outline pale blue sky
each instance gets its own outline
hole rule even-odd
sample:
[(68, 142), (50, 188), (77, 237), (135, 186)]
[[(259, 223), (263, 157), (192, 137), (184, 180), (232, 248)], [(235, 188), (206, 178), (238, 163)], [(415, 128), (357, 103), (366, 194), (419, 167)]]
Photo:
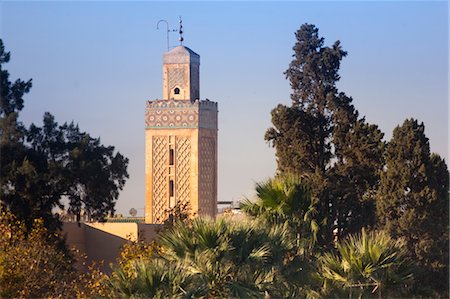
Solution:
[[(353, 97), (356, 106), (369, 122), (376, 123), (389, 139), (393, 128), (408, 117), (414, 117), (425, 123), (432, 150), (448, 159), (448, 2), (183, 2), (0, 2), (0, 35), (13, 57), (7, 67), (14, 78), (33, 79), (33, 88), (27, 96), (21, 119), (25, 124), (41, 123), (43, 112), (50, 111), (60, 123), (75, 120), (83, 130), (100, 137), (104, 144), (112, 145), (130, 159), (129, 170), (130, 177), (117, 203), (117, 212), (127, 214), (132, 206), (143, 215), (144, 197), (144, 109), (146, 100), (160, 98), (162, 93), (161, 60), (166, 47), (165, 30), (156, 30), (157, 21), (164, 18), (176, 29), (179, 15), (183, 17), (185, 44), (201, 56), (201, 97), (219, 102), (219, 200), (237, 200), (252, 193), (254, 182), (273, 176), (276, 166), (274, 152), (263, 140), (264, 131), (270, 126), (270, 110), (279, 103), (289, 104), (290, 87), (283, 74), (291, 59), (295, 31), (304, 23), (315, 23), (328, 46), (338, 39), (348, 54), (341, 66), (339, 89)], [(177, 46), (177, 37), (175, 33), (171, 37), (171, 46)]]

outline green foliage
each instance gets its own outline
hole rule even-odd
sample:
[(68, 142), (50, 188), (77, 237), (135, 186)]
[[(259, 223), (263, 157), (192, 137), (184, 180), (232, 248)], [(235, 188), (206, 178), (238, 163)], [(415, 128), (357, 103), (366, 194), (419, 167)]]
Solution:
[(112, 298), (172, 298), (189, 297), (184, 295), (185, 289), (189, 289), (190, 278), (187, 272), (176, 264), (171, 264), (161, 259), (154, 259), (150, 262), (147, 260), (132, 260), (130, 269), (128, 270), (132, 272), (132, 277), (122, 268), (118, 268), (113, 272), (108, 281), (108, 285), (112, 292)]
[(260, 297), (266, 294), (275, 297), (299, 296), (303, 292), (301, 286), (305, 284), (301, 279), (295, 280), (289, 279), (289, 275), (300, 277), (306, 280), (306, 268), (299, 259), (290, 256), (293, 244), (287, 236), (289, 232), (284, 228), (279, 226), (267, 227), (261, 226), (257, 223), (235, 223), (222, 220), (213, 221), (197, 218), (190, 225), (179, 221), (171, 228), (162, 232), (158, 238), (159, 250), (150, 260), (142, 259), (134, 259), (131, 273), (127, 273), (123, 268), (117, 269), (111, 276), (110, 285), (117, 296), (138, 297), (160, 296), (179, 297)]
[[(91, 265), (89, 272), (81, 275), (74, 268), (75, 259), (54, 231), (60, 220), (52, 212), (54, 208), (65, 208), (61, 199), (68, 198), (68, 211), (78, 215), (84, 210), (95, 221), (114, 211), (115, 201), (127, 178), (128, 159), (79, 129), (74, 123), (59, 125), (50, 113), (44, 113), (42, 128), (32, 124), (28, 129), (17, 119), (24, 105), (24, 95), (30, 91), (31, 80), (10, 82), (8, 71), (2, 67), (11, 59), (0, 40), (0, 297), (131, 297), (135, 298), (238, 297), (310, 297), (389, 298), (409, 295), (448, 297), (449, 230), (449, 173), (445, 162), (438, 154), (431, 154), (424, 125), (411, 118), (395, 129), (389, 144), (383, 143), (383, 132), (360, 117), (350, 98), (336, 88), (341, 60), (347, 55), (338, 41), (327, 48), (314, 25), (304, 24), (296, 33), (293, 59), (285, 74), (291, 85), (292, 106), (280, 105), (271, 111), (273, 127), (266, 130), (265, 139), (275, 147), (278, 166), (278, 177), (256, 185), (256, 201), (245, 200), (240, 208), (253, 219), (249, 222), (214, 221), (198, 218), (193, 220), (188, 204), (181, 203), (168, 210), (157, 241), (151, 243), (135, 242), (125, 245), (117, 264), (109, 277)], [(376, 227), (381, 230), (367, 233), (364, 227)]]
[(412, 282), (413, 276), (411, 264), (407, 261), (406, 254), (406, 249), (401, 241), (395, 241), (383, 232), (367, 232), (363, 229), (361, 233), (357, 235), (351, 235), (337, 244), (337, 254), (331, 253), (325, 253), (319, 260), (319, 266), (316, 276), (321, 286), (320, 290), (316, 295), (320, 294), (325, 297), (344, 298), (367, 298), (371, 297), (384, 298), (400, 297), (406, 295)]
[[(23, 109), (24, 105), (23, 96), (31, 90), (32, 80), (24, 81), (17, 79), (14, 83), (10, 82), (8, 71), (3, 68), (3, 64), (8, 63), (10, 59), (10, 53), (5, 51), (5, 48), (2, 40), (0, 38), (0, 121), (0, 145), (4, 148), (12, 150), (21, 150), (21, 142), (24, 137), (23, 125), (18, 120), (18, 113)], [(6, 155), (9, 153), (2, 153), (2, 163), (9, 161), (12, 159), (11, 155)]]
[(296, 43), (293, 48), (294, 52), (293, 59), (285, 73), (290, 82), (292, 90), (291, 96), (292, 106), (279, 105), (271, 111), (273, 127), (268, 129), (265, 135), (265, 140), (275, 147), (279, 174), (288, 173), (298, 174), (307, 180), (313, 191), (313, 197), (318, 199), (317, 209), (319, 221), (327, 224), (322, 226), (319, 242), (323, 245), (330, 245), (333, 239), (334, 231), (339, 238), (351, 232), (355, 232), (366, 226), (373, 225), (375, 217), (375, 207), (373, 194), (377, 187), (379, 179), (379, 170), (382, 164), (383, 135), (375, 125), (367, 124), (363, 118), (358, 118), (358, 112), (352, 104), (352, 98), (337, 90), (336, 83), (340, 78), (338, 73), (341, 61), (347, 54), (341, 47), (340, 42), (336, 41), (331, 47), (324, 46), (324, 39), (318, 36), (318, 30), (314, 25), (303, 24), (296, 34)]
[(289, 175), (285, 176), (280, 176), (274, 179), (270, 179), (262, 183), (256, 184), (256, 201), (244, 200), (240, 206), (241, 210), (251, 217), (264, 221), (269, 225), (282, 225), (286, 224), (292, 236), (297, 242), (298, 250), (307, 250), (310, 254), (313, 248), (316, 244), (320, 224), (316, 218), (317, 214), (317, 200), (313, 199), (311, 189), (301, 179), (294, 175)]
[(219, 220), (215, 222), (211, 222), (200, 219), (195, 219), (191, 227), (184, 225), (177, 225), (170, 231), (160, 236), (159, 241), (164, 251), (164, 257), (169, 261), (179, 261), (188, 272), (195, 277), (198, 284), (193, 290), (200, 288), (203, 295), (217, 297), (235, 297), (234, 292), (240, 290), (241, 295), (254, 296), (264, 289), (263, 286), (273, 281), (275, 272), (275, 266), (282, 263), (283, 256), (282, 252), (289, 250), (290, 245), (283, 237), (284, 232), (277, 229), (265, 230), (252, 225), (240, 225)]
[[(291, 106), (279, 105), (271, 111), (273, 127), (266, 130), (265, 139), (275, 148), (278, 166), (278, 175), (292, 173), (301, 177), (311, 188), (315, 212), (314, 220), (321, 224), (317, 238), (319, 246), (324, 251), (333, 247), (333, 240), (340, 240), (348, 234), (359, 232), (364, 227), (380, 227), (386, 230), (393, 239), (403, 238), (408, 249), (408, 257), (418, 265), (418, 281), (426, 282), (420, 286), (423, 293), (434, 296), (448, 296), (448, 226), (449, 176), (446, 163), (436, 154), (430, 155), (428, 140), (425, 136), (423, 124), (419, 125), (416, 120), (407, 120), (402, 126), (395, 129), (392, 139), (387, 146), (383, 140), (383, 134), (376, 125), (367, 124), (352, 104), (352, 99), (337, 89), (338, 73), (341, 60), (347, 53), (342, 50), (339, 41), (328, 47), (324, 46), (324, 39), (318, 36), (318, 29), (313, 25), (305, 24), (297, 31), (293, 59), (285, 73), (291, 84)], [(284, 210), (282, 202), (271, 199), (251, 206), (248, 201), (243, 208), (251, 215), (270, 221), (267, 213), (278, 219)], [(280, 194), (272, 193), (265, 195), (280, 199)], [(429, 286), (428, 294), (423, 285)], [(276, 203), (279, 209), (273, 208)]]
[(360, 120), (353, 124), (351, 129), (341, 136), (336, 135), (334, 144), (337, 149), (336, 161), (328, 171), (328, 175), (330, 184), (328, 189), (333, 198), (334, 206), (334, 220), (336, 223), (338, 237), (351, 233), (359, 232), (362, 227), (374, 226), (376, 222), (375, 207), (375, 196), (379, 183), (380, 175), (384, 162), (383, 158), (384, 142), (382, 141), (383, 135), (376, 125), (371, 125), (362, 120)]
[(425, 126), (412, 119), (407, 119), (402, 125), (395, 128), (391, 139), (385, 150), (386, 170), (382, 173), (380, 186), (377, 196), (377, 212), (379, 225), (384, 229), (394, 238), (401, 237), (405, 239), (409, 257), (419, 266), (420, 271), (418, 279), (431, 289), (437, 290), (445, 297), (448, 293), (448, 250), (449, 240), (448, 236), (449, 202), (449, 174), (446, 163), (436, 154), (430, 155), (428, 139), (425, 135)]
[(323, 115), (327, 107), (328, 96), (336, 94), (336, 89), (335, 84), (340, 78), (338, 74), (340, 62), (347, 54), (341, 47), (338, 40), (330, 47), (324, 47), (324, 38), (319, 37), (318, 30), (314, 25), (308, 24), (303, 24), (295, 34), (297, 41), (293, 48), (294, 52), (293, 59), (285, 73), (290, 82), (292, 90), (291, 98), (294, 104), (313, 112), (313, 115)]
[(107, 215), (114, 212), (115, 203), (128, 175), (127, 170), (128, 160), (119, 153), (114, 153), (114, 147), (101, 145), (99, 138), (92, 138), (88, 133), (80, 132), (78, 126), (72, 123), (59, 125), (50, 113), (45, 113), (43, 119), (43, 126), (39, 127), (33, 124), (27, 129), (18, 120), (18, 113), (23, 107), (23, 96), (31, 89), (31, 79), (27, 82), (16, 80), (13, 84), (9, 80), (9, 73), (3, 69), (3, 64), (8, 62), (10, 55), (5, 50), (0, 39), (0, 69), (1, 73), (0, 124), (1, 178), (0, 199), (14, 214), (25, 222), (28, 228), (32, 227), (34, 219), (43, 219), (47, 228), (55, 229), (60, 223), (58, 217), (51, 212), (57, 207), (64, 208), (62, 198), (67, 197), (69, 201), (68, 211), (77, 215), (83, 210), (94, 220), (101, 220)]

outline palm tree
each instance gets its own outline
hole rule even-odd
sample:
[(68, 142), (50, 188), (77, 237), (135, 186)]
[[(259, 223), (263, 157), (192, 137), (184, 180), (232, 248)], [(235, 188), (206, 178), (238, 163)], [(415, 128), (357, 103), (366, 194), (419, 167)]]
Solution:
[(131, 268), (124, 269), (123, 267), (114, 269), (113, 273), (108, 278), (107, 284), (112, 292), (113, 298), (179, 298), (184, 297), (185, 293), (184, 289), (190, 282), (190, 276), (177, 264), (170, 263), (161, 259), (155, 258), (151, 260), (145, 259), (139, 259), (132, 261)]
[(243, 223), (234, 223), (220, 219), (215, 222), (200, 218), (194, 219), (191, 226), (179, 222), (170, 230), (163, 233), (159, 238), (159, 242), (162, 248), (162, 257), (169, 262), (175, 262), (181, 264), (184, 270), (192, 277), (194, 282), (190, 288), (198, 291), (197, 295), (208, 297), (261, 297), (266, 292), (271, 293), (275, 281), (281, 281), (281, 269), (286, 253), (293, 247), (287, 237), (287, 229), (277, 226), (270, 228), (260, 226), (253, 222)]
[(136, 260), (124, 268), (115, 269), (109, 279), (109, 286), (116, 297), (130, 297), (134, 298), (151, 297), (159, 297), (190, 298), (194, 297), (259, 298), (266, 296), (279, 297), (298, 297), (304, 295), (304, 288), (309, 271), (308, 264), (293, 252), (294, 246), (287, 227), (278, 225), (269, 226), (253, 221), (233, 222), (223, 219), (214, 221), (197, 217), (189, 223), (176, 222), (169, 228), (161, 232), (157, 240), (158, 248), (151, 257)]
[(262, 220), (270, 224), (277, 224), (281, 225), (286, 223), (295, 239), (297, 247), (302, 249), (306, 249), (311, 252), (316, 243), (319, 230), (319, 224), (316, 218), (317, 214), (317, 199), (313, 198), (311, 188), (301, 180), (298, 176), (292, 175), (288, 175), (270, 179), (261, 183), (256, 183), (256, 200), (253, 202), (247, 199), (240, 205), (241, 210), (251, 217)]
[(412, 282), (412, 269), (411, 265), (406, 258), (406, 253), (401, 240), (394, 241), (384, 232), (367, 232), (363, 229), (359, 235), (351, 235), (345, 240), (337, 244), (337, 254), (329, 253), (325, 253), (319, 260), (319, 269), (316, 276), (321, 282), (321, 288), (320, 293), (328, 297), (332, 295), (341, 298), (345, 297), (352, 298), (371, 297), (386, 298), (394, 296), (397, 297), (404, 294), (407, 290), (407, 285)]

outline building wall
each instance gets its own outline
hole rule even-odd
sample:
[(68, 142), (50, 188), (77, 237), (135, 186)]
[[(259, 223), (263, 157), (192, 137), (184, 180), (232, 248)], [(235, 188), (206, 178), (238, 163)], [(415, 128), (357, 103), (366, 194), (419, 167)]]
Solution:
[[(214, 218), (217, 212), (217, 125), (218, 121), (217, 103), (209, 101), (194, 101), (158, 100), (156, 101), (148, 101), (146, 113), (146, 164), (145, 168), (146, 180), (146, 200), (145, 219), (146, 223), (162, 223), (167, 216), (165, 212), (179, 202), (189, 202), (193, 213)], [(170, 148), (174, 149), (174, 165), (170, 166)], [(170, 197), (170, 180), (174, 180), (174, 197)]]
[[(161, 223), (164, 221), (165, 211), (171, 207), (169, 196), (169, 182), (170, 178), (174, 178), (175, 182), (175, 198), (179, 201), (189, 201), (192, 208), (195, 212), (198, 208), (198, 129), (159, 129), (157, 130), (146, 130), (146, 165), (145, 169), (146, 179), (146, 197), (145, 218), (146, 223)], [(175, 162), (173, 167), (169, 167), (169, 147), (171, 143), (174, 147), (175, 157)], [(172, 137), (173, 141), (169, 141)]]
[[(146, 196), (145, 223), (162, 223), (166, 217), (166, 211), (178, 204), (189, 202), (192, 212), (204, 216), (216, 217), (217, 209), (217, 142), (218, 116), (217, 103), (207, 100), (199, 100), (200, 90), (199, 74), (200, 56), (187, 47), (179, 46), (163, 54), (163, 100), (147, 101), (145, 114), (146, 134)], [(173, 152), (174, 164), (170, 163)]]
[(108, 270), (109, 263), (114, 263), (119, 256), (121, 249), (127, 242), (139, 240), (149, 242), (156, 238), (159, 225), (139, 223), (79, 223), (65, 222), (62, 227), (62, 234), (65, 238), (67, 244), (69, 248), (76, 248), (87, 256), (87, 262), (97, 261), (95, 262), (104, 261), (106, 268), (103, 270)]
[(207, 129), (200, 129), (199, 132), (199, 159), (198, 157), (199, 167), (198, 184), (199, 188), (198, 205), (198, 214), (201, 216), (207, 216), (215, 218), (217, 211), (217, 142), (218, 144), (217, 135), (217, 130)]
[[(177, 64), (163, 64), (163, 98), (166, 99), (184, 100), (187, 99), (199, 99), (199, 64), (194, 64), (179, 63)], [(176, 87), (180, 89), (180, 93), (175, 95), (174, 90)]]

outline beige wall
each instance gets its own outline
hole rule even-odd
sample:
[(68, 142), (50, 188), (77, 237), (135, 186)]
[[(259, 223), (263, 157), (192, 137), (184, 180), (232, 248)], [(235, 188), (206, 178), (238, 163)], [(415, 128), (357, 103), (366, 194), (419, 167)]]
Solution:
[[(162, 223), (166, 217), (166, 211), (171, 208), (177, 203), (190, 203), (191, 211), (196, 214), (214, 218), (217, 212), (217, 137), (218, 115), (217, 103), (207, 100), (200, 100), (199, 75), (200, 56), (186, 47), (179, 46), (164, 54), (163, 63), (163, 96), (161, 100), (147, 101), (145, 114), (146, 134), (145, 172), (146, 188), (145, 223)], [(169, 163), (169, 156), (173, 149), (176, 157), (174, 165)], [(175, 88), (180, 90), (180, 94), (174, 94)], [(173, 196), (169, 191), (174, 187)]]
[(159, 225), (136, 223), (63, 223), (62, 231), (62, 235), (65, 236), (66, 242), (69, 248), (75, 248), (86, 254), (88, 262), (97, 261), (95, 262), (104, 261), (106, 267), (105, 270), (109, 268), (108, 263), (114, 263), (119, 255), (121, 249), (124, 244), (131, 241), (136, 241), (137, 239), (148, 242), (156, 238), (157, 232)]
[[(146, 130), (146, 148), (145, 161), (146, 192), (145, 215), (145, 223), (157, 223), (157, 219), (155, 219), (155, 214), (161, 214), (163, 211), (154, 211), (154, 206), (160, 206), (162, 205), (169, 209), (168, 197), (161, 195), (154, 198), (153, 182), (154, 176), (153, 171), (155, 155), (153, 155), (153, 138), (157, 136), (160, 137), (165, 137), (174, 136), (175, 138), (186, 137), (190, 139), (190, 171), (189, 175), (190, 185), (190, 203), (192, 211), (198, 211), (198, 133), (199, 133), (198, 129), (157, 129), (155, 130)], [(169, 184), (168, 171), (166, 171), (166, 178), (167, 194)], [(163, 205), (155, 202), (155, 201), (164, 201)], [(170, 149), (167, 147), (166, 154)], [(162, 222), (161, 218), (158, 222)], [(165, 164), (168, 165), (168, 160)]]
[(207, 129), (201, 128), (198, 133), (199, 147), (199, 154), (197, 162), (199, 166), (198, 177), (198, 186), (199, 194), (197, 204), (199, 216), (208, 216), (215, 219), (217, 212), (217, 170), (218, 161), (217, 152), (218, 141), (217, 138), (217, 130), (213, 129)]

